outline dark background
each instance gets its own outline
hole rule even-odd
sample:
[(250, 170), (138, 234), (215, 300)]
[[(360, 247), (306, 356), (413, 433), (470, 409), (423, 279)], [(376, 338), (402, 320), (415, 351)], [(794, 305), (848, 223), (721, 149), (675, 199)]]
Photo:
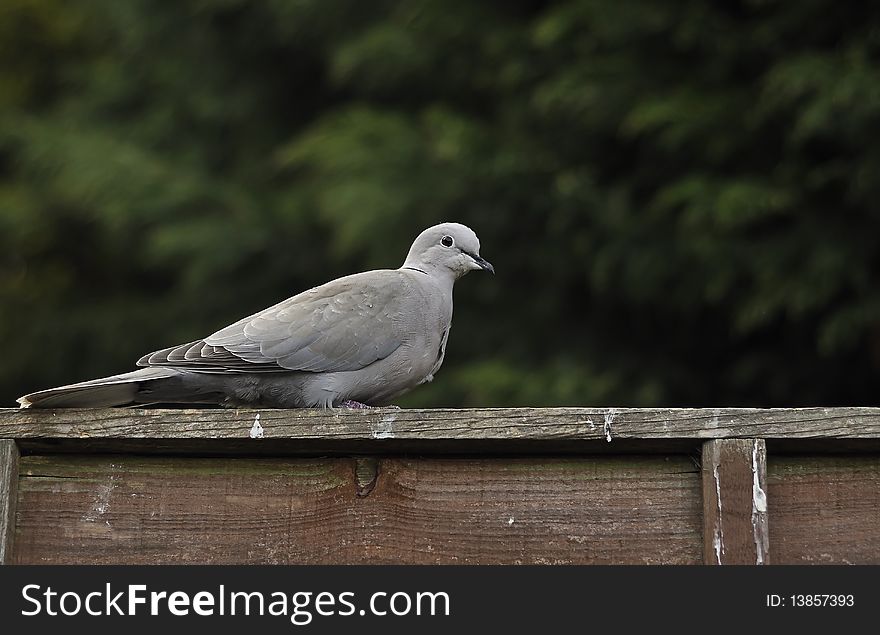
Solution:
[(434, 381), (400, 401), (407, 406), (583, 405), (877, 405), (880, 392), (880, 143), (880, 17), (876, 3), (820, 1), (527, 1), (187, 0), (182, 2), (3, 0), (0, 17), (0, 404), (34, 389), (129, 370), (142, 353), (199, 337), (306, 288), (358, 269), (399, 266), (415, 234), (437, 221), (456, 220), (474, 227), (498, 276), (470, 275), (456, 287), (456, 313), (445, 365)]

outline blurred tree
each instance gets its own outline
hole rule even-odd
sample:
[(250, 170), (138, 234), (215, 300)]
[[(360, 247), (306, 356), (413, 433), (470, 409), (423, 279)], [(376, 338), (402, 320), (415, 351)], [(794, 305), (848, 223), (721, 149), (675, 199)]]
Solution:
[(434, 383), (404, 398), (403, 405), (728, 405), (875, 404), (880, 370), (880, 145), (872, 142), (880, 125), (880, 14), (870, 2), (744, 0), (719, 2), (486, 1), (188, 0), (182, 2), (7, 0), (0, 7), (0, 364), (0, 402), (9, 403), (25, 391), (129, 369), (140, 353), (199, 336), (309, 286), (365, 267), (397, 267), (418, 230), (441, 220), (460, 220), (475, 228), (500, 275), (493, 279), (471, 276), (458, 286), (455, 325), (445, 365)]

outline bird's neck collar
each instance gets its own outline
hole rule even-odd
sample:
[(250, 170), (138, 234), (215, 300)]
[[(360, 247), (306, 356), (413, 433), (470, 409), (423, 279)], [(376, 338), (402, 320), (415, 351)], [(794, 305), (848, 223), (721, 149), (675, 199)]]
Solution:
[(404, 269), (415, 271), (425, 275), (429, 275), (428, 272), (423, 269), (416, 266), (406, 265), (401, 268)]

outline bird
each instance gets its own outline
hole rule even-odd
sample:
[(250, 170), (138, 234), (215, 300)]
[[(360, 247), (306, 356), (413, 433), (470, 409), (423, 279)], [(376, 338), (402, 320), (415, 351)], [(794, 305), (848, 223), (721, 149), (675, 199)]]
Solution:
[(147, 405), (187, 405), (283, 408), (367, 408), (390, 405), (395, 398), (421, 384), (431, 381), (443, 362), (452, 319), (454, 282), (472, 270), (495, 272), (493, 265), (480, 256), (480, 242), (473, 230), (463, 224), (450, 222), (428, 227), (415, 238), (401, 268), (366, 271), (342, 277), (300, 293), (223, 328), (205, 338), (155, 351), (140, 358), (135, 371), (30, 393), (17, 399), (21, 408), (90, 408)]

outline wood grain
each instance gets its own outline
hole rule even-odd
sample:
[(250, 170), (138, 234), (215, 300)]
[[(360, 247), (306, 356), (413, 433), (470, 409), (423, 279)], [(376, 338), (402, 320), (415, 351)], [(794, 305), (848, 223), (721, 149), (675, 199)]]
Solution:
[[(472, 410), (145, 410), (0, 410), (0, 531), (15, 525), (12, 562), (353, 563), (752, 563), (769, 561), (769, 525), (773, 531), (773, 562), (880, 563), (880, 408), (720, 409), (523, 408)], [(703, 446), (702, 476), (684, 453)], [(0, 541), (0, 558), (10, 559), (9, 542)], [(252, 439), (251, 430), (258, 415), (263, 435)], [(767, 446), (771, 449), (769, 474), (765, 469)], [(400, 456), (417, 451), (423, 458)]]
[[(713, 409), (536, 408), (436, 410), (348, 409), (313, 410), (135, 409), (66, 410), (0, 409), (0, 437), (18, 439), (20, 447), (30, 452), (90, 451), (158, 452), (221, 452), (234, 454), (287, 453), (487, 452), (592, 453), (607, 451), (690, 451), (703, 440), (721, 438), (762, 438), (783, 443), (820, 441), (820, 450), (849, 440), (862, 448), (874, 441), (873, 449), (880, 449), (880, 408)], [(250, 432), (258, 413), (263, 432), (261, 438), (251, 438)]]
[(7, 564), (10, 559), (15, 524), (17, 495), (19, 456), (19, 452), (15, 441), (10, 439), (0, 439), (0, 564)]
[(252, 458), (248, 459), (57, 455), (22, 457), (15, 559), (19, 563), (690, 563), (701, 561), (700, 476), (690, 458), (652, 456), (557, 458), (379, 458), (375, 484), (369, 492), (357, 487), (355, 458)]
[(704, 443), (702, 456), (703, 510), (703, 563), (708, 564), (769, 564), (768, 514), (766, 472), (766, 448), (763, 439), (722, 439)]
[(795, 456), (771, 457), (768, 466), (768, 493), (771, 503), (770, 525), (772, 533), (774, 563), (791, 564), (880, 564), (880, 457), (846, 456)]

